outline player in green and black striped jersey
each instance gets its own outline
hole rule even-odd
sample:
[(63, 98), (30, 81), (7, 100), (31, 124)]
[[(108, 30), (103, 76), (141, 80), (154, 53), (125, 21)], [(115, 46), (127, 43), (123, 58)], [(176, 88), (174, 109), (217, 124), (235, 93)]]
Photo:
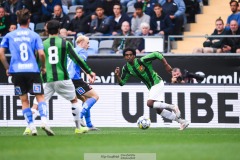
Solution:
[[(177, 105), (172, 104), (168, 104), (164, 102), (164, 94), (163, 90), (164, 84), (162, 79), (154, 70), (152, 65), (152, 61), (157, 59), (161, 61), (164, 65), (166, 70), (171, 74), (172, 68), (168, 63), (162, 54), (158, 52), (154, 52), (140, 58), (136, 58), (136, 53), (135, 49), (127, 48), (123, 50), (123, 54), (124, 58), (127, 62), (123, 67), (121, 77), (120, 74), (120, 69), (118, 66), (115, 70), (115, 74), (117, 79), (119, 83), (119, 85), (123, 86), (131, 76), (138, 78), (146, 85), (149, 90), (149, 95), (147, 103), (147, 106), (151, 108), (155, 108), (156, 109), (158, 114), (168, 119), (176, 121), (180, 123), (180, 129), (178, 130), (184, 130), (189, 124), (189, 122), (185, 120), (180, 117), (180, 111)], [(166, 109), (169, 109), (173, 112), (171, 112)]]
[[(78, 108), (78, 111), (80, 111), (80, 107), (78, 106), (77, 99), (74, 86), (69, 76), (67, 69), (67, 58), (68, 56), (88, 74), (89, 74), (94, 82), (96, 74), (93, 72), (91, 70), (84, 60), (78, 56), (73, 47), (71, 43), (58, 36), (60, 25), (59, 21), (52, 20), (47, 23), (47, 29), (50, 37), (43, 42), (44, 46), (44, 50), (46, 55), (46, 84), (44, 90), (45, 100), (48, 101), (52, 96), (56, 92), (63, 97), (68, 100), (72, 103), (72, 108)], [(87, 127), (80, 127), (80, 121), (75, 121), (76, 125), (75, 133), (79, 134), (80, 133), (84, 133), (88, 131)]]

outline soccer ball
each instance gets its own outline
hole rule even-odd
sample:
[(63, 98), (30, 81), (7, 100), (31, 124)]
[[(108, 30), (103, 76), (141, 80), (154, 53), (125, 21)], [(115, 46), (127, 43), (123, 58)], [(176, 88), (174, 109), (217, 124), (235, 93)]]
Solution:
[(141, 129), (148, 129), (149, 128), (151, 124), (151, 120), (150, 119), (143, 116), (139, 117), (139, 118), (137, 122), (138, 127)]

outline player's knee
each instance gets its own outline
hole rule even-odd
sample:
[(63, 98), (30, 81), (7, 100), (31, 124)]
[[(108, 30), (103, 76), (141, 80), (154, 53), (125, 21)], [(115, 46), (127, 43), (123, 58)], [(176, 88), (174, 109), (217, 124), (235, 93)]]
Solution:
[(151, 108), (153, 108), (153, 105), (154, 101), (152, 100), (148, 100), (147, 102), (147, 106)]
[(77, 103), (77, 97), (74, 98), (74, 99), (69, 102), (73, 103)]

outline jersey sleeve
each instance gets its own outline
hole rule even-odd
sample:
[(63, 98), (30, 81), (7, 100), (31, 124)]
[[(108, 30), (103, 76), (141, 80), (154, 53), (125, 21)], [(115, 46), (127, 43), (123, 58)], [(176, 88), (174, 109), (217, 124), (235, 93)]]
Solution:
[(91, 73), (91, 69), (90, 68), (84, 60), (78, 55), (77, 54), (74, 49), (70, 42), (67, 42), (68, 53), (70, 58), (74, 61), (74, 63), (78, 64), (85, 72), (89, 74)]
[(3, 48), (8, 48), (9, 46), (9, 41), (8, 34), (5, 36), (4, 36), (1, 42), (1, 46), (0, 47)]
[(152, 62), (152, 61), (157, 59), (162, 60), (164, 57), (162, 53), (158, 52), (153, 52), (141, 58), (141, 61), (146, 62), (144, 63)]
[(128, 80), (129, 79), (131, 75), (126, 65), (124, 65), (122, 69), (121, 81), (119, 83), (120, 87), (121, 86), (125, 85)]
[(37, 50), (43, 50), (44, 48), (43, 43), (41, 37), (37, 35), (36, 38), (36, 42), (35, 40), (36, 45), (35, 43), (36, 49)]

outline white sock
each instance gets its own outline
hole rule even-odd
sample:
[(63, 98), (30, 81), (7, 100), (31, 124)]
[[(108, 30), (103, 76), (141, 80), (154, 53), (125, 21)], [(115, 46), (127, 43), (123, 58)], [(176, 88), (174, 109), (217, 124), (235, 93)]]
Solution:
[(80, 121), (80, 108), (78, 104), (79, 103), (72, 103), (72, 113), (76, 127), (76, 128), (80, 128), (79, 119)]
[(153, 108), (167, 109), (173, 109), (174, 105), (165, 103), (164, 102), (156, 101), (153, 103)]
[(42, 115), (41, 120), (43, 124), (47, 124), (47, 117), (43, 116)]
[(33, 117), (33, 121), (37, 118), (38, 114), (38, 111), (36, 109), (32, 108), (31, 109)]
[(163, 109), (160, 115), (165, 118), (169, 119), (170, 120), (176, 121), (177, 118), (175, 113), (169, 111), (165, 109)]

